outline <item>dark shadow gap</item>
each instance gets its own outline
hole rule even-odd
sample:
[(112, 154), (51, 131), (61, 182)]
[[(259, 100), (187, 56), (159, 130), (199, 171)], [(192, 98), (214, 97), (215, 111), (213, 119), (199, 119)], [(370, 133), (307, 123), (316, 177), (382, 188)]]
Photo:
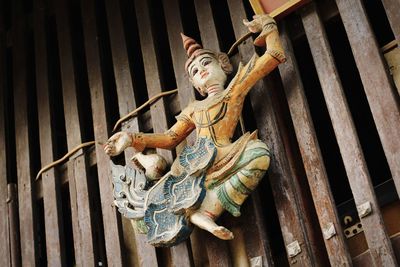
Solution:
[(149, 97), (147, 91), (147, 87), (145, 79), (144, 67), (139, 37), (134, 1), (124, 0), (120, 0), (121, 11), (123, 23), (128, 56), (131, 75), (132, 79), (132, 83), (134, 88), (134, 93), (136, 105), (139, 106), (148, 100)]

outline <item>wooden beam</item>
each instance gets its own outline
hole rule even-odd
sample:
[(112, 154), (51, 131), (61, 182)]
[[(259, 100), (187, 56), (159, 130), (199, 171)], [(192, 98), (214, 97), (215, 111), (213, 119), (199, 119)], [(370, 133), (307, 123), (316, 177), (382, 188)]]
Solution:
[[(256, 190), (252, 194), (248, 201), (251, 202), (246, 205), (250, 210), (244, 210), (242, 215), (238, 223), (243, 226), (250, 221), (255, 221), (255, 227), (243, 227), (242, 231), (245, 240), (251, 240), (251, 242), (247, 242), (246, 248), (249, 259), (260, 256), (262, 256), (263, 266), (273, 266), (274, 262), (272, 256), (270, 241), (266, 231), (266, 226), (264, 220), (264, 214), (262, 204), (259, 196), (260, 190)], [(248, 29), (243, 25), (242, 21), (246, 16), (243, 4), (239, 1), (235, 0), (228, 0), (228, 5), (235, 35), (238, 38), (244, 34)], [(250, 45), (242, 45), (239, 49), (239, 57), (241, 58), (254, 53), (254, 46)], [(256, 86), (263, 86), (259, 84)]]
[[(178, 93), (181, 110), (185, 108), (191, 101), (195, 100), (195, 92), (193, 87), (189, 80), (185, 74), (184, 66), (187, 59), (186, 53), (183, 47), (182, 39), (180, 33), (184, 33), (182, 22), (182, 18), (180, 12), (179, 5), (179, 1), (175, 0), (167, 1), (169, 0), (163, 0), (163, 4), (169, 41), (175, 77), (176, 82), (178, 90)], [(194, 144), (196, 137), (194, 132), (187, 137), (188, 144)]]
[(4, 6), (2, 4), (0, 14), (0, 234), (3, 238), (0, 242), (0, 266), (11, 266), (10, 249), (10, 238), (8, 233), (9, 225), (7, 198), (8, 194), (7, 189), (7, 176), (6, 135), (5, 129), (6, 125), (5, 117), (6, 115), (6, 78), (6, 34), (4, 22)]
[(33, 201), (33, 195), (31, 162), (31, 158), (29, 148), (28, 97), (27, 48), (27, 42), (26, 19), (22, 2), (18, 1), (12, 2), (13, 18), (13, 61), (12, 65), (14, 97), (15, 130), (18, 189), (19, 216), (20, 224), (21, 248), (22, 265), (27, 266), (38, 265), (38, 259), (37, 237), (35, 234), (35, 227), (34, 213), (35, 205)]
[[(213, 51), (220, 51), (220, 46), (218, 40), (218, 35), (216, 31), (216, 27), (213, 16), (211, 5), (209, 0), (196, 0), (194, 1), (196, 12), (197, 18), (203, 46), (204, 47)], [(201, 40), (196, 40), (199, 41)]]
[[(54, 161), (53, 146), (53, 134), (49, 92), (48, 79), (48, 59), (46, 42), (45, 21), (46, 12), (44, 2), (39, 0), (34, 2), (34, 34), (35, 46), (36, 70), (37, 105), (38, 109), (38, 119), (41, 163), (44, 165)], [(63, 218), (61, 203), (60, 180), (54, 168), (42, 174), (44, 212), (47, 263), (51, 266), (65, 266), (66, 262)]]
[(8, 234), (10, 243), (9, 246), (10, 250), (9, 252), (11, 256), (9, 256), (10, 260), (5, 266), (21, 266), (20, 242), (20, 238), (18, 226), (19, 224), (18, 219), (18, 200), (17, 185), (14, 183), (10, 183), (7, 185), (8, 193), (7, 201), (8, 209), (8, 218), (9, 230)]
[[(346, 245), (340, 222), (335, 205), (335, 202), (331, 191), (327, 174), (318, 142), (308, 104), (305, 94), (298, 67), (290, 40), (286, 30), (281, 33), (282, 43), (286, 54), (287, 62), (279, 66), (281, 77), (294, 127), (308, 181), (322, 232), (325, 235), (324, 240), (329, 259), (332, 266), (342, 265), (345, 266), (351, 266), (351, 258)], [(333, 228), (334, 233), (328, 233)]]
[[(338, 72), (336, 68), (324, 27), (316, 11), (315, 7), (309, 6), (310, 9), (305, 9), (302, 18), (308, 41), (329, 113), (347, 174), (357, 208), (361, 210), (361, 206), (369, 203), (372, 207), (372, 213), (364, 215), (359, 211), (360, 217), (369, 247), (371, 253), (374, 261), (377, 266), (392, 266), (396, 265), (396, 260), (385, 227), (368, 170), (357, 134), (344, 93)], [(357, 20), (357, 13), (353, 13), (351, 20)], [(352, 33), (358, 36), (362, 35), (363, 31)], [(364, 49), (366, 46), (362, 46), (357, 49)], [(356, 27), (364, 27), (360, 25)]]
[[(84, 42), (91, 99), (95, 140), (100, 141), (104, 141), (109, 138), (109, 134), (107, 124), (107, 119), (102, 76), (99, 43), (99, 32), (96, 21), (102, 18), (96, 18), (95, 8), (95, 0), (81, 1), (81, 15), (83, 23)], [(124, 256), (122, 252), (122, 244), (123, 240), (121, 228), (120, 216), (116, 208), (113, 204), (113, 189), (111, 173), (110, 159), (104, 152), (102, 146), (96, 145), (96, 152), (98, 176), (103, 220), (106, 252), (108, 265), (119, 266), (124, 265)]]
[[(88, 166), (86, 162), (85, 157), (82, 153), (76, 153), (67, 164), (67, 175), (69, 184), (72, 224), (74, 241), (75, 261), (77, 265), (88, 266), (95, 265), (94, 232), (93, 227), (94, 219), (91, 210), (89, 195)], [(75, 74), (72, 45), (72, 33), (69, 15), (69, 7), (66, 0), (57, 1), (53, 0), (54, 11), (56, 20), (61, 78), (65, 122), (65, 126), (67, 137), (67, 146), (69, 151), (82, 142), (76, 87), (77, 82)]]
[[(161, 93), (164, 87), (161, 81), (161, 70), (159, 67), (161, 63), (157, 56), (155, 37), (157, 33), (153, 32), (152, 23), (150, 19), (150, 9), (147, 1), (135, 1), (135, 7), (138, 24), (139, 34), (142, 51), (147, 88), (149, 97)], [(150, 109), (153, 126), (154, 133), (165, 132), (168, 128), (166, 110), (164, 100), (160, 100), (157, 105), (153, 105)], [(187, 242), (184, 242), (171, 248), (171, 252), (172, 264), (179, 266), (189, 266), (193, 265), (191, 261), (190, 251)], [(157, 150), (157, 153), (163, 156), (169, 162), (173, 162), (173, 155), (170, 151), (162, 150)], [(177, 21), (179, 18), (175, 18)]]
[(400, 121), (400, 108), (398, 100), (398, 95), (393, 85), (393, 82), (388, 73), (387, 65), (384, 61), (366, 14), (364, 6), (360, 0), (336, 0), (337, 5), (348, 37), (364, 88), (383, 148), (396, 188), (398, 195), (400, 195), (400, 166), (399, 162), (400, 158), (400, 133), (399, 129)]
[[(201, 37), (201, 40), (203, 47), (214, 51), (220, 51), (220, 46), (218, 40), (218, 36), (216, 31), (216, 27), (213, 16), (210, 1), (208, 0), (195, 0), (194, 2), (198, 24)], [(208, 259), (210, 266), (227, 266), (232, 265), (231, 258), (229, 254), (229, 249), (226, 243), (222, 241), (211, 235), (208, 234), (201, 237), (202, 241), (207, 244), (205, 247), (207, 253)], [(195, 40), (199, 42), (200, 40)]]
[[(271, 91), (273, 84), (270, 78), (265, 78), (265, 83), (259, 82), (255, 85), (250, 93), (251, 102), (255, 116), (256, 122), (259, 128), (259, 138), (267, 143), (274, 155), (268, 174), (272, 188), (284, 241), (287, 250), (295, 244), (299, 244), (301, 249), (300, 253), (291, 257), (287, 256), (289, 261), (292, 266), (311, 266), (318, 263), (319, 259), (317, 259), (318, 249), (313, 244), (312, 234), (308, 232), (310, 227), (305, 225), (309, 223), (302, 199), (299, 197), (301, 189), (297, 182), (284, 147), (284, 133), (280, 128), (278, 122), (278, 118), (274, 110), (274, 103), (277, 101)], [(241, 4), (241, 16), (232, 17), (233, 26), (236, 38), (242, 36), (248, 31), (245, 27), (241, 25), (242, 18), (247, 16)], [(254, 55), (255, 51), (254, 46), (251, 41), (239, 46), (239, 52), (244, 62), (248, 61)], [(233, 0), (229, 0), (230, 5), (236, 2)]]
[(397, 0), (382, 0), (382, 3), (384, 6), (385, 11), (393, 32), (393, 33), (398, 44), (400, 44), (400, 11), (399, 13), (400, 7), (400, 2)]
[[(105, 2), (106, 6), (107, 18), (109, 32), (114, 74), (118, 99), (119, 114), (121, 118), (137, 107), (134, 92), (134, 88), (131, 75), (125, 38), (121, 14), (121, 9), (119, 1), (107, 0)], [(146, 242), (146, 235), (138, 233), (132, 229), (134, 224), (130, 223), (123, 223), (124, 234), (126, 234), (134, 232), (134, 239), (137, 245), (129, 245), (129, 243), (125, 243), (130, 251), (135, 251), (137, 259), (143, 266), (157, 266), (157, 258), (155, 248)], [(132, 132), (139, 132), (139, 122), (137, 116), (123, 125), (122, 130)], [(134, 154), (132, 149), (125, 151), (125, 162), (129, 162)], [(131, 265), (135, 264), (133, 261)]]
[[(135, 7), (138, 25), (140, 42), (142, 50), (143, 61), (148, 94), (151, 97), (162, 92), (161, 75), (158, 65), (162, 63), (157, 61), (157, 53), (155, 45), (155, 33), (152, 32), (152, 26), (150, 18), (150, 10), (147, 1), (135, 1)], [(150, 110), (153, 124), (153, 131), (156, 133), (164, 132), (168, 129), (165, 104), (164, 100), (160, 100), (157, 104), (151, 106)], [(157, 149), (157, 153), (161, 155), (171, 164), (173, 157), (171, 152), (163, 149)]]

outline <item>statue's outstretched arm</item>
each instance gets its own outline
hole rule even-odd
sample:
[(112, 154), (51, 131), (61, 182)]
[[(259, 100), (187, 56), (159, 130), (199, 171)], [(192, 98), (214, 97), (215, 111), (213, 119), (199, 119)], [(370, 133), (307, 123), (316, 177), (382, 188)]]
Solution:
[(131, 133), (132, 140), (131, 145), (133, 147), (138, 151), (142, 151), (146, 148), (154, 148), (173, 149), (192, 132), (195, 127), (195, 125), (189, 121), (182, 120), (178, 120), (169, 130), (163, 133), (152, 133), (148, 134), (144, 133)]
[(117, 133), (110, 137), (106, 143), (104, 147), (105, 152), (110, 156), (115, 156), (119, 154), (124, 151), (128, 147), (133, 147), (140, 152), (144, 150), (146, 147), (151, 148), (155, 148), (172, 149), (176, 147), (184, 138), (186, 138), (195, 127), (192, 121), (188, 120), (178, 120), (169, 130), (164, 133), (156, 134), (158, 133), (151, 133), (147, 134), (143, 133), (135, 133), (123, 131)]
[(275, 69), (279, 64), (284, 62), (286, 58), (285, 59), (284, 51), (282, 47), (276, 23), (272, 18), (267, 15), (256, 15), (253, 21), (250, 22), (244, 21), (244, 24), (253, 32), (261, 32), (254, 42), (255, 46), (266, 46), (266, 51), (260, 58), (255, 54), (251, 60), (246, 65), (239, 74), (240, 88), (241, 94), (247, 94), (254, 84)]

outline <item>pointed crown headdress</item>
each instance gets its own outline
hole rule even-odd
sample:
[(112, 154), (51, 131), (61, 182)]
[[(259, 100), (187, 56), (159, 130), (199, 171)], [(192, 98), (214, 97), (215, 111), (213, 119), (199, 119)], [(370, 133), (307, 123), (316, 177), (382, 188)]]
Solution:
[(232, 72), (233, 68), (229, 61), (228, 57), (225, 53), (217, 52), (207, 49), (203, 49), (201, 45), (196, 42), (193, 38), (187, 36), (182, 33), (181, 34), (182, 39), (183, 43), (183, 46), (186, 51), (188, 58), (188, 59), (185, 64), (185, 69), (187, 72), (189, 66), (197, 56), (204, 54), (208, 54), (212, 56), (219, 61), (223, 70), (226, 74), (230, 74)]

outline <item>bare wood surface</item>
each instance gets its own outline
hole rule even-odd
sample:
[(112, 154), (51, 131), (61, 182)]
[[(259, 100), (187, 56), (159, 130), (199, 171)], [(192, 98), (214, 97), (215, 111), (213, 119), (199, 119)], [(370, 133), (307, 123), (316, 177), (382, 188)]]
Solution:
[(400, 113), (399, 96), (393, 85), (392, 80), (388, 73), (387, 66), (383, 59), (381, 52), (367, 18), (364, 7), (360, 0), (336, 0), (337, 5), (348, 37), (364, 88), (383, 148), (396, 188), (398, 195), (400, 195), (400, 141), (400, 133), (399, 129), (400, 121)]
[[(283, 134), (279, 128), (277, 116), (274, 110), (274, 99), (269, 87), (273, 87), (271, 80), (267, 78), (264, 84), (260, 82), (255, 85), (250, 93), (250, 97), (254, 113), (257, 114), (255, 119), (259, 128), (259, 138), (267, 143), (274, 155), (269, 171), (268, 171), (279, 219), (285, 245), (286, 246), (296, 241), (300, 243), (301, 252), (295, 256), (288, 259), (292, 266), (311, 266), (317, 262), (314, 255), (316, 255), (315, 247), (311, 243), (310, 236), (305, 225), (307, 222), (306, 214), (303, 207), (304, 205), (299, 197), (301, 189), (295, 179), (295, 175), (292, 171), (283, 145), (284, 139)], [(249, 41), (239, 47), (239, 52), (244, 62), (248, 62), (255, 52), (252, 42)], [(238, 17), (232, 19), (234, 31), (236, 36), (241, 36), (248, 30), (240, 25), (241, 21)], [(243, 7), (241, 18), (246, 17)], [(227, 2), (235, 3), (231, 0)]]
[(21, 266), (21, 261), (20, 242), (18, 224), (18, 200), (17, 185), (13, 183), (9, 183), (6, 187), (8, 192), (7, 194), (8, 216), (7, 214), (8, 220), (8, 224), (9, 226), (7, 235), (8, 236), (4, 239), (9, 240), (9, 251), (6, 252), (10, 254), (5, 258), (10, 260), (3, 266)]
[(396, 0), (382, 0), (386, 13), (388, 19), (390, 24), (396, 40), (400, 45), (400, 11), (399, 13), (400, 7), (400, 1)]
[(204, 47), (213, 51), (220, 51), (220, 48), (218, 40), (218, 36), (216, 30), (215, 22), (214, 21), (211, 7), (210, 0), (196, 0), (194, 1), (196, 12), (197, 18), (203, 46)]
[(0, 236), (4, 237), (0, 240), (0, 266), (11, 266), (10, 249), (10, 241), (8, 231), (9, 226), (8, 223), (9, 217), (8, 219), (7, 194), (7, 167), (6, 148), (5, 117), (6, 112), (5, 108), (6, 76), (6, 32), (4, 26), (4, 10), (0, 10), (0, 15), (0, 197)]
[[(209, 49), (215, 51), (219, 51), (221, 50), (218, 42), (218, 38), (215, 24), (212, 12), (211, 5), (209, 0), (195, 0), (194, 2), (202, 43), (204, 48)], [(205, 242), (206, 244), (205, 248), (207, 253), (210, 266), (227, 266), (232, 265), (228, 245), (220, 242), (224, 241), (219, 240), (215, 237), (207, 234), (202, 237), (202, 242)], [(200, 42), (200, 40), (196, 41)]]
[(324, 239), (330, 262), (332, 266), (351, 266), (351, 258), (346, 245), (337, 211), (335, 206), (335, 202), (331, 191), (328, 178), (312, 120), (300, 75), (294, 53), (287, 33), (284, 29), (281, 34), (282, 43), (286, 54), (287, 62), (279, 66), (283, 85), (286, 95), (297, 139), (302, 157), (304, 166), (310, 187), (319, 221), (322, 232), (327, 231), (333, 226), (336, 233), (332, 236)]
[[(273, 266), (274, 264), (271, 251), (271, 245), (267, 235), (264, 221), (262, 204), (258, 195), (260, 190), (256, 190), (249, 199), (250, 202), (248, 206), (252, 209), (244, 212), (240, 220), (243, 226), (250, 221), (256, 222), (254, 227), (246, 227), (242, 230), (246, 239), (251, 239), (251, 243), (247, 242), (247, 252), (250, 258), (262, 256), (263, 260), (263, 266)], [(241, 36), (248, 30), (243, 24), (242, 21), (246, 16), (243, 4), (239, 1), (235, 0), (228, 0), (228, 5), (235, 35), (236, 37)], [(240, 58), (246, 57), (254, 52), (254, 47), (247, 45), (245, 43), (239, 47), (239, 54)], [(248, 43), (252, 43), (251, 38), (245, 42)], [(257, 84), (259, 88), (263, 84)]]
[[(95, 140), (107, 140), (109, 136), (107, 125), (103, 84), (102, 79), (98, 33), (98, 29), (96, 24), (95, 5), (95, 1), (89, 0), (81, 3), (81, 13), (83, 24), (84, 42), (87, 66), (92, 108), (94, 132)], [(122, 253), (122, 245), (123, 241), (120, 217), (115, 206), (113, 204), (113, 193), (111, 172), (110, 159), (104, 152), (102, 146), (96, 145), (96, 152), (98, 176), (104, 229), (105, 245), (106, 249), (107, 261), (109, 266), (122, 266), (124, 262), (124, 256)]]
[[(179, 6), (179, 1), (175, 0), (164, 0), (163, 4), (168, 35), (176, 83), (178, 88), (178, 94), (181, 110), (185, 108), (189, 103), (195, 99), (194, 89), (185, 74), (184, 66), (187, 59), (185, 51), (182, 44), (182, 39), (180, 33), (184, 33)], [(194, 265), (193, 260), (188, 247), (190, 246), (189, 241), (187, 241), (178, 248), (171, 250), (172, 263), (178, 266), (185, 266)], [(186, 139), (189, 145), (194, 143), (196, 136), (193, 131)], [(183, 253), (183, 257), (179, 256)]]
[[(34, 6), (34, 21), (35, 53), (36, 63), (36, 80), (38, 111), (38, 119), (41, 162), (44, 164), (54, 160), (53, 147), (53, 135), (50, 104), (48, 80), (47, 50), (45, 28), (45, 7), (43, 1), (35, 1)], [(46, 253), (48, 266), (66, 266), (65, 250), (64, 227), (62, 217), (61, 196), (59, 178), (54, 168), (44, 172), (42, 177), (43, 191), (44, 214), (46, 242)]]
[[(77, 265), (90, 266), (95, 264), (95, 258), (93, 228), (93, 217), (91, 210), (89, 196), (89, 190), (87, 166), (84, 155), (80, 151), (78, 154), (74, 155), (67, 164), (68, 168), (67, 175), (69, 182), (72, 224), (74, 241), (75, 260)], [(65, 126), (67, 135), (67, 145), (69, 151), (82, 142), (76, 87), (76, 81), (73, 58), (71, 29), (68, 14), (69, 9), (66, 0), (56, 1), (53, 0), (55, 10), (60, 61), (61, 81), (63, 96), (65, 122)]]
[[(175, 0), (163, 0), (163, 4), (165, 15), (167, 29), (172, 58), (175, 77), (176, 82), (178, 89), (178, 93), (181, 110), (187, 106), (191, 101), (195, 100), (195, 94), (194, 89), (188, 78), (185, 74), (184, 66), (187, 59), (186, 53), (183, 47), (182, 40), (180, 33), (184, 33), (179, 6), (179, 1)], [(187, 137), (188, 144), (194, 144), (196, 136), (194, 132)]]
[[(158, 66), (162, 63), (157, 61), (157, 53), (155, 45), (154, 33), (153, 33), (149, 14), (150, 10), (147, 1), (135, 1), (135, 7), (138, 24), (140, 42), (142, 50), (144, 68), (145, 72), (147, 88), (149, 97), (157, 94), (162, 91), (161, 77)], [(153, 124), (153, 132), (158, 133), (163, 132), (168, 129), (166, 115), (165, 101), (162, 100), (152, 106), (150, 110)], [(170, 163), (171, 163), (173, 159), (172, 152), (161, 149), (157, 149), (157, 153), (161, 155)]]
[[(325, 33), (323, 29), (324, 27), (315, 10), (312, 8), (303, 12), (303, 22), (306, 33), (324, 96), (337, 140), (356, 205), (358, 206), (367, 202), (370, 202), (372, 206), (372, 214), (361, 218), (361, 220), (368, 244), (374, 261), (377, 266), (396, 266), (396, 261), (390, 241), (385, 229), (385, 227), (368, 170), (351, 115), (337, 70), (335, 66), (329, 43)], [(361, 35), (358, 31), (357, 36)]]
[[(111, 50), (116, 87), (118, 98), (119, 115), (122, 117), (126, 115), (137, 107), (134, 92), (134, 87), (130, 71), (125, 37), (123, 32), (123, 28), (120, 5), (118, 1), (106, 0), (105, 2), (109, 29)], [(146, 235), (135, 232), (133, 224), (129, 223), (123, 223), (124, 234), (134, 233), (134, 238), (136, 245), (125, 242), (125, 246), (129, 246), (128, 250), (135, 251), (137, 263), (133, 262), (129, 264), (140, 264), (140, 266), (157, 266), (157, 258), (155, 248), (146, 242)], [(122, 130), (132, 132), (140, 132), (138, 118), (136, 117), (123, 124)], [(133, 150), (125, 150), (125, 162), (129, 162), (132, 156), (134, 155)]]
[[(157, 53), (155, 43), (155, 32), (153, 32), (150, 19), (150, 9), (146, 1), (135, 1), (136, 12), (138, 24), (139, 34), (142, 51), (143, 59), (148, 95), (152, 96), (162, 92), (163, 84), (161, 83), (162, 75), (158, 64), (162, 64), (157, 58)], [(163, 99), (150, 108), (154, 132), (165, 132), (168, 128), (165, 104)], [(190, 266), (192, 265), (190, 253), (187, 243), (185, 242), (171, 248), (172, 264), (179, 266)], [(173, 162), (173, 156), (171, 152), (166, 150), (158, 149), (157, 153), (163, 156), (169, 162)]]
[(13, 67), (12, 71), (13, 75), (14, 103), (16, 154), (17, 170), (18, 188), (19, 220), (24, 223), (20, 223), (20, 232), (21, 240), (25, 240), (21, 244), (22, 266), (36, 266), (38, 263), (37, 240), (35, 233), (34, 206), (33, 199), (32, 172), (30, 168), (31, 164), (31, 157), (29, 151), (28, 109), (27, 58), (27, 37), (23, 5), (19, 0), (12, 3), (13, 15)]

